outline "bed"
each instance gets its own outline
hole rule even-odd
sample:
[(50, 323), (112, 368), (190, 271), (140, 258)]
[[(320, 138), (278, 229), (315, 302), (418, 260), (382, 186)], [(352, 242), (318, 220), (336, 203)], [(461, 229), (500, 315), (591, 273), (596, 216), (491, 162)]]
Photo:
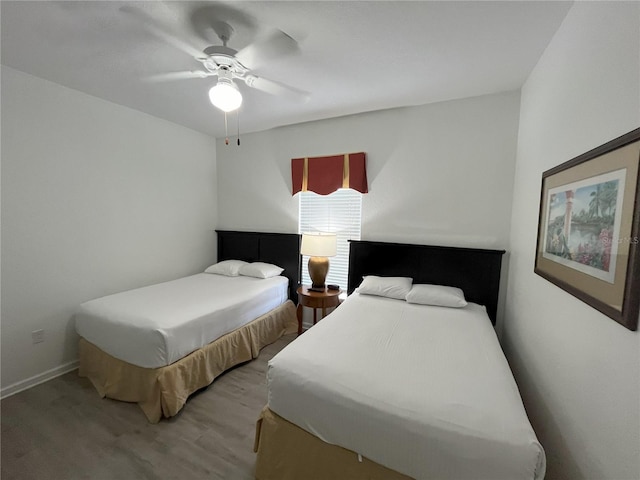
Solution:
[(218, 231), (218, 261), (237, 260), (277, 265), (284, 269), (281, 274), (264, 278), (243, 275), (231, 276), (208, 273), (200, 273), (175, 280), (115, 294), (81, 304), (75, 315), (76, 329), (79, 335), (79, 376), (88, 377), (101, 396), (124, 401), (138, 403), (151, 423), (157, 423), (162, 418), (176, 415), (192, 393), (210, 384), (221, 373), (238, 364), (255, 358), (262, 347), (276, 340), (285, 333), (294, 333), (297, 327), (294, 304), (296, 288), (300, 274), (299, 235), (255, 232)]
[[(257, 453), (256, 479), (264, 480), (347, 478), (352, 479), (509, 479), (543, 479), (545, 471), (545, 455), (528, 420), (514, 380), (494, 332), (503, 251), (357, 241), (350, 245), (349, 297), (338, 308), (274, 357), (268, 365), (268, 403), (258, 419), (254, 449)], [(469, 304), (463, 308), (411, 304), (402, 300), (362, 294), (354, 290), (366, 275), (412, 277), (414, 283), (461, 287)]]

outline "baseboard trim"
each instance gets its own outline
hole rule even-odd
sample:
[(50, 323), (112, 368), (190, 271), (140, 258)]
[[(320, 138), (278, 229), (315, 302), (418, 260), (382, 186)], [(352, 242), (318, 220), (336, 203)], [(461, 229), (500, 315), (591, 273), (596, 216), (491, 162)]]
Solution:
[(75, 360), (46, 371), (44, 372), (0, 389), (0, 399), (6, 398), (20, 392), (28, 389), (65, 374), (78, 368), (79, 364), (79, 360)]

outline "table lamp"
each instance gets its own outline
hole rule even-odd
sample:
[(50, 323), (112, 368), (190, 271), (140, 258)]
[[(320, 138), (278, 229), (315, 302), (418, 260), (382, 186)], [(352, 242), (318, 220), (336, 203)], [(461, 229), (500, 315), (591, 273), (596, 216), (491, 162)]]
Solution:
[(320, 291), (324, 291), (325, 287), (325, 281), (329, 268), (329, 261), (327, 257), (335, 256), (337, 252), (337, 237), (335, 234), (323, 233), (305, 233), (302, 235), (301, 254), (309, 256), (308, 267), (309, 275), (312, 281), (312, 290)]

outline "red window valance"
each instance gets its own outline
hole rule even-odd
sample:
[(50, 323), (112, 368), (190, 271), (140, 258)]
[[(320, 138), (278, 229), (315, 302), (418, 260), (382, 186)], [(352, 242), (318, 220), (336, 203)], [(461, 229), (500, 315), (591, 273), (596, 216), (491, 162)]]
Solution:
[(364, 152), (345, 154), (322, 157), (314, 157), (296, 158), (291, 160), (292, 180), (292, 195), (302, 191), (311, 191), (323, 195), (332, 193), (340, 188), (351, 188), (362, 193), (368, 193), (366, 170), (366, 156)]

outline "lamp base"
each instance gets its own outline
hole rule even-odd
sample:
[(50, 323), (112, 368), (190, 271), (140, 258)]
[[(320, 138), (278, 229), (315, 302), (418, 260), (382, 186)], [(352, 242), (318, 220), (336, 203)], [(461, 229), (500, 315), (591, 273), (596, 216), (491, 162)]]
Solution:
[(324, 290), (326, 277), (329, 270), (329, 261), (327, 257), (309, 257), (308, 267), (309, 275), (312, 281), (312, 288), (316, 289), (320, 289)]

